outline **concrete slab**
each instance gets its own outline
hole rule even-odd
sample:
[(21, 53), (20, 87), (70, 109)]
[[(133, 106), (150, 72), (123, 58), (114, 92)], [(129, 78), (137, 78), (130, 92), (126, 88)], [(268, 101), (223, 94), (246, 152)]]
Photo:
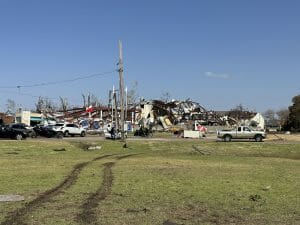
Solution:
[(24, 201), (25, 199), (23, 196), (19, 195), (8, 194), (6, 195), (0, 195), (0, 202), (5, 202), (20, 201)]

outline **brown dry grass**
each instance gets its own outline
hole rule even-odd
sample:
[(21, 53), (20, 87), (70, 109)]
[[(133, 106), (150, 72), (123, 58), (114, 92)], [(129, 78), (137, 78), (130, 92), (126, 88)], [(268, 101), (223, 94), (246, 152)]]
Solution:
[(268, 134), (266, 141), (276, 141), (278, 140), (287, 141), (300, 142), (300, 134)]

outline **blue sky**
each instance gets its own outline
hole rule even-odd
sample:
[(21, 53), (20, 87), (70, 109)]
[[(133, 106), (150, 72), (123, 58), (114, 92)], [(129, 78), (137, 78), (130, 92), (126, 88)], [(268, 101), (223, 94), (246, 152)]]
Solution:
[(118, 86), (118, 73), (57, 85), (25, 88), (2, 88), (6, 86), (31, 85), (38, 83), (65, 80), (115, 70), (118, 59), (118, 39), (123, 41), (124, 69), (125, 83), (130, 87), (134, 81), (138, 81), (138, 94), (147, 99), (159, 99), (164, 92), (169, 92), (174, 99), (182, 99), (190, 98), (208, 109), (221, 110), (228, 110), (241, 103), (250, 110), (263, 111), (270, 108), (275, 110), (291, 105), (291, 98), (300, 93), (300, 1), (294, 0), (177, 0), (153, 0), (149, 1), (133, 0), (112, 0), (108, 1), (94, 0), (0, 0), (0, 74), (1, 78), (0, 99), (0, 111), (4, 111), (7, 98), (11, 99), (24, 108), (34, 108), (37, 99), (30, 96), (46, 96), (54, 100), (61, 96), (66, 97), (72, 105), (82, 105), (81, 94), (90, 92), (98, 96), (103, 102), (107, 101), (108, 91), (114, 85)]

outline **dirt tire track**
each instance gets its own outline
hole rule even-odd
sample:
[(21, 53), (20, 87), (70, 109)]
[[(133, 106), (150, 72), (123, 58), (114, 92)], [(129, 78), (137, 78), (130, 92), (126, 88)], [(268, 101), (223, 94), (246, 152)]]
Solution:
[(102, 201), (111, 193), (112, 183), (113, 182), (112, 167), (115, 163), (114, 162), (104, 163), (104, 175), (102, 184), (100, 188), (94, 193), (89, 196), (89, 197), (81, 207), (82, 208), (82, 212), (77, 216), (77, 221), (82, 224), (96, 224), (96, 219), (95, 210), (101, 201)]
[(64, 180), (57, 186), (43, 193), (36, 198), (30, 202), (26, 203), (22, 208), (17, 209), (9, 214), (6, 218), (0, 225), (28, 225), (25, 221), (27, 214), (38, 208), (44, 203), (48, 201), (55, 196), (59, 194), (65, 190), (71, 187), (77, 180), (80, 173), (84, 167), (85, 167), (92, 162), (112, 156), (113, 155), (105, 155), (98, 157), (93, 159), (93, 160), (75, 165), (74, 168)]
[(118, 159), (116, 160), (120, 160), (133, 156), (134, 155), (138, 155), (136, 154), (126, 154), (128, 155), (123, 155), (115, 157)]
[[(112, 189), (113, 179), (112, 167), (115, 165), (115, 162), (109, 162), (104, 164), (103, 163), (104, 168), (103, 179), (102, 184), (98, 190), (94, 193), (92, 193), (81, 207), (82, 208), (82, 212), (77, 216), (77, 222), (81, 224), (97, 224), (96, 212), (95, 211), (98, 206), (100, 202), (106, 199), (106, 197), (110, 195)], [(124, 155), (116, 157), (117, 160), (119, 160), (130, 157), (133, 155), (131, 154), (127, 154), (129, 155)]]

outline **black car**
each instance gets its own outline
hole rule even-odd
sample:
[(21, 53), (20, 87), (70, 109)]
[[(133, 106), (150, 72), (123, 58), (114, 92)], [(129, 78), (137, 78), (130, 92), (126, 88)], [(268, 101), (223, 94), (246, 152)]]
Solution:
[(45, 126), (41, 126), (39, 125), (35, 127), (34, 126), (34, 130), (36, 134), (37, 135), (49, 138), (54, 137), (58, 138), (62, 138), (64, 136), (63, 132), (54, 130), (52, 125)]
[(9, 125), (1, 125), (0, 128), (0, 138), (8, 138), (20, 140), (28, 138), (26, 137), (34, 136), (34, 131), (30, 129), (27, 129), (25, 124), (13, 124)]

